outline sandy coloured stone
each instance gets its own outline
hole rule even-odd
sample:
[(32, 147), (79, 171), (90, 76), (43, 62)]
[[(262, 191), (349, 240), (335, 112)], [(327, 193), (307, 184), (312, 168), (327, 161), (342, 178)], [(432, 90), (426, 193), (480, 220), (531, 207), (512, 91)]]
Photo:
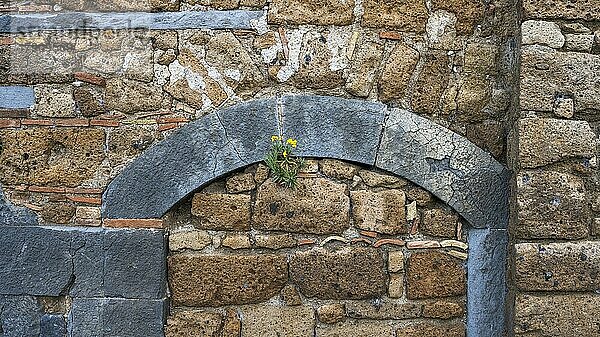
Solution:
[(43, 85), (39, 85), (35, 86), (36, 103), (32, 112), (38, 116), (49, 117), (75, 117), (75, 103), (73, 99), (73, 87), (69, 85), (47, 84)]
[[(335, 57), (334, 49), (329, 46), (340, 38), (344, 38), (342, 31), (331, 29), (324, 33), (314, 32), (310, 32), (304, 35), (302, 42), (301, 49), (298, 56), (299, 67), (297, 72), (290, 78), (297, 88), (331, 89), (336, 88), (344, 85), (344, 81), (343, 70), (346, 66), (345, 58)], [(334, 62), (341, 63), (336, 65)]]
[(312, 307), (298, 306), (288, 307), (284, 306), (282, 307), (266, 305), (243, 306), (241, 309), (243, 318), (242, 331), (242, 336), (250, 336), (273, 337), (285, 336), (304, 337), (313, 337), (313, 329), (315, 322), (315, 315)]
[(354, 0), (339, 0), (323, 2), (316, 0), (275, 0), (270, 3), (268, 14), (268, 23), (277, 25), (284, 24), (302, 25), (306, 24), (325, 25), (347, 25), (351, 24), (354, 18), (353, 10), (355, 5)]
[(286, 257), (278, 255), (213, 255), (209, 256), (197, 255), (186, 255), (182, 254), (168, 257), (169, 273), (169, 282), (174, 306), (219, 306), (237, 304), (246, 304), (263, 302), (278, 294), (287, 282), (288, 271)]
[(132, 125), (130, 126), (125, 126), (113, 129), (111, 129), (107, 136), (108, 154), (108, 158), (111, 166), (116, 167), (123, 165), (134, 159), (156, 142), (164, 138), (154, 125), (148, 126), (139, 125), (141, 126)]
[(389, 174), (380, 173), (370, 170), (359, 170), (358, 174), (366, 185), (370, 187), (379, 187), (400, 188), (407, 185), (408, 183), (405, 179)]
[(465, 303), (453, 300), (440, 300), (433, 302), (428, 302), (423, 305), (423, 317), (427, 318), (442, 319), (448, 319), (460, 317), (464, 315), (465, 311)]
[(551, 171), (525, 171), (517, 176), (517, 192), (518, 222), (515, 228), (515, 235), (520, 238), (553, 238), (568, 239), (583, 238), (588, 235), (588, 224), (590, 220), (590, 213), (589, 206), (586, 201), (586, 189), (582, 179), (570, 174)]
[(105, 97), (107, 109), (114, 110), (125, 113), (130, 113), (159, 110), (163, 107), (170, 106), (170, 100), (164, 94), (161, 87), (150, 83), (146, 83), (138, 81), (115, 78), (107, 80)]
[(337, 160), (331, 159), (324, 159), (319, 162), (319, 166), (322, 173), (330, 177), (338, 179), (349, 179), (351, 180), (358, 171), (359, 168), (355, 165), (345, 162)]
[(394, 300), (390, 301), (346, 301), (346, 309), (348, 317), (356, 319), (377, 320), (398, 320), (419, 318), (421, 314), (422, 306), (419, 302), (402, 302)]
[(297, 246), (297, 241), (292, 235), (288, 234), (281, 234), (277, 235), (256, 235), (254, 239), (255, 241), (255, 246), (261, 248), (273, 249), (292, 248)]
[(514, 332), (516, 337), (527, 337), (533, 334), (540, 334), (544, 336), (564, 337), (579, 336), (599, 336), (597, 327), (600, 323), (600, 296), (593, 294), (579, 294), (571, 293), (569, 294), (531, 295), (523, 294), (517, 294), (515, 305)]
[(402, 251), (392, 251), (388, 252), (388, 268), (389, 272), (395, 273), (404, 271), (405, 264), (404, 263), (404, 255)]
[(366, 322), (358, 320), (346, 320), (346, 321), (338, 323), (334, 325), (318, 325), (316, 328), (316, 335), (320, 337), (363, 337), (367, 336), (390, 337), (395, 337), (393, 326), (387, 324), (383, 324), (380, 322)]
[(227, 192), (232, 193), (246, 192), (254, 189), (256, 186), (252, 173), (244, 173), (242, 174), (237, 174), (230, 177), (226, 180), (226, 186)]
[(483, 20), (485, 13), (485, 3), (481, 0), (432, 0), (432, 10), (443, 10), (454, 13), (457, 18), (456, 29), (458, 34), (465, 35), (470, 35), (478, 23)]
[(488, 114), (484, 110), (491, 97), (491, 82), (487, 75), (476, 72), (471, 72), (466, 74), (461, 80), (461, 84), (456, 99), (457, 109), (459, 110), (458, 117), (461, 121), (470, 123), (482, 121), (488, 118)]
[(76, 212), (76, 208), (73, 203), (65, 202), (58, 202), (54, 203), (50, 202), (44, 204), (40, 213), (45, 223), (65, 224), (69, 223), (74, 216)]
[(422, 188), (418, 187), (416, 187), (409, 189), (406, 193), (407, 199), (416, 202), (418, 206), (422, 207), (425, 206), (432, 200), (433, 196), (429, 192)]
[(351, 191), (352, 207), (352, 211), (355, 227), (366, 230), (390, 235), (403, 234), (408, 232), (408, 228), (406, 223), (405, 202), (405, 195), (403, 191), (397, 190), (386, 190), (379, 192), (374, 192), (366, 190), (360, 190), (358, 191)]
[(158, 30), (156, 31), (150, 31), (151, 36), (154, 48), (163, 50), (174, 49), (178, 49), (178, 31), (172, 31)]
[(464, 62), (464, 71), (482, 74), (488, 74), (492, 75), (497, 72), (498, 64), (497, 60), (499, 53), (499, 49), (497, 45), (486, 43), (469, 43), (465, 49)]
[(418, 0), (394, 0), (388, 1), (366, 0), (363, 3), (364, 12), (362, 21), (362, 25), (366, 27), (377, 28), (386, 28), (418, 33), (423, 33), (427, 22), (428, 12), (424, 1)]
[(372, 90), (379, 67), (383, 58), (384, 46), (380, 43), (376, 41), (371, 41), (365, 37), (361, 37), (354, 50), (350, 64), (350, 68), (346, 85), (346, 90), (354, 96), (363, 97), (368, 97)]
[(488, 120), (480, 123), (472, 124), (467, 125), (466, 136), (468, 139), (476, 145), (489, 152), (496, 158), (501, 158), (506, 145), (506, 137), (502, 123), (495, 121)]
[(317, 313), (319, 321), (325, 323), (329, 324), (333, 324), (345, 320), (345, 309), (344, 305), (339, 303), (333, 304), (328, 304), (320, 306), (317, 310)]
[(390, 277), (388, 287), (388, 296), (391, 298), (400, 298), (403, 296), (404, 292), (404, 274), (392, 273), (394, 274), (390, 274)]
[(449, 59), (445, 51), (429, 52), (423, 56), (424, 62), (423, 68), (416, 83), (411, 102), (414, 112), (434, 114), (440, 110), (442, 95), (447, 87), (450, 76)]
[(0, 130), (0, 142), (4, 146), (0, 156), (0, 179), (4, 184), (17, 185), (21, 184), (75, 187), (93, 176), (100, 166), (105, 157), (104, 149), (105, 139), (105, 132), (99, 129), (88, 129), (66, 128), (53, 129), (49, 128), (31, 128), (24, 130)]
[(574, 113), (574, 102), (572, 98), (564, 97), (557, 97), (555, 101), (554, 109), (553, 111), (556, 116), (566, 118), (572, 118)]
[(540, 244), (528, 243), (516, 244), (516, 266), (515, 281), (518, 288), (523, 291), (594, 291), (600, 288), (600, 251), (600, 244), (596, 242), (572, 242)]
[(552, 19), (560, 19), (569, 20), (582, 19), (590, 21), (596, 20), (600, 20), (600, 14), (597, 10), (597, 2), (594, 0), (572, 1), (567, 1), (563, 0), (557, 1), (531, 0), (523, 0), (524, 17), (529, 18)]
[(284, 303), (289, 306), (297, 306), (302, 304), (302, 298), (298, 290), (295, 285), (287, 284), (281, 291), (281, 298)]
[(84, 117), (91, 117), (99, 115), (104, 113), (109, 110), (105, 107), (105, 99), (104, 90), (94, 86), (82, 86), (74, 89), (73, 92), (73, 98), (76, 106)]
[(398, 43), (392, 51), (384, 67), (378, 86), (380, 99), (383, 101), (389, 101), (395, 99), (400, 99), (404, 97), (407, 86), (419, 60), (419, 53), (415, 50), (407, 46), (402, 43)]
[(167, 323), (165, 329), (165, 337), (178, 337), (182, 336), (197, 337), (203, 337), (214, 336), (219, 332), (222, 322), (222, 317), (220, 314), (212, 312), (194, 311), (181, 311), (173, 313), (167, 320)]
[(407, 275), (407, 297), (410, 299), (422, 299), (464, 295), (466, 291), (466, 271), (461, 261), (441, 252), (432, 250), (423, 252), (413, 252), (408, 260)]
[(291, 256), (290, 265), (290, 278), (300, 289), (306, 297), (324, 299), (362, 299), (380, 296), (387, 290), (387, 278), (385, 270), (383, 255), (375, 249), (363, 248), (351, 248), (347, 247), (336, 251), (331, 251), (321, 248), (296, 253)]
[(221, 242), (221, 246), (227, 247), (233, 249), (246, 249), (251, 247), (250, 239), (248, 235), (246, 234), (229, 234), (225, 236)]
[(594, 35), (588, 34), (565, 34), (565, 48), (570, 51), (582, 52), (586, 52), (590, 53), (594, 43)]
[(430, 46), (437, 49), (452, 50), (461, 49), (456, 45), (461, 41), (457, 39), (456, 25), (457, 21), (456, 15), (454, 13), (443, 10), (439, 10), (431, 13), (428, 18), (426, 27), (427, 37)]
[(565, 43), (565, 38), (562, 33), (560, 28), (557, 23), (546, 21), (541, 21), (529, 20), (522, 23), (521, 27), (522, 43), (525, 45), (536, 44), (540, 44), (548, 46), (552, 48), (559, 49), (563, 47)]
[(424, 210), (421, 225), (419, 229), (421, 233), (432, 236), (452, 238), (456, 236), (456, 232), (458, 217), (453, 211), (436, 208), (434, 209)]
[(203, 249), (212, 243), (212, 238), (208, 232), (200, 230), (186, 230), (184, 231), (174, 231), (170, 232), (169, 237), (169, 250), (174, 251), (178, 251), (186, 249), (197, 250), (201, 250)]
[(239, 337), (241, 334), (241, 320), (237, 311), (233, 308), (229, 308), (226, 312), (223, 324), (222, 333), (222, 337)]
[(415, 324), (411, 324), (401, 328), (396, 331), (397, 334), (396, 337), (437, 337), (441, 336), (448, 337), (464, 337), (466, 332), (464, 323), (460, 323), (439, 325), (431, 323), (417, 323)]
[(253, 227), (262, 230), (282, 230), (292, 232), (322, 234), (343, 232), (349, 226), (349, 211), (350, 203), (346, 185), (337, 183), (323, 178), (298, 178), (299, 185), (296, 190), (285, 188), (269, 180), (258, 188), (253, 216)]
[(236, 230), (241, 231), (250, 229), (250, 222), (251, 196), (243, 194), (202, 193), (196, 193), (192, 200), (192, 206), (191, 210), (192, 214), (198, 217), (201, 223), (195, 226), (203, 229), (222, 230)]

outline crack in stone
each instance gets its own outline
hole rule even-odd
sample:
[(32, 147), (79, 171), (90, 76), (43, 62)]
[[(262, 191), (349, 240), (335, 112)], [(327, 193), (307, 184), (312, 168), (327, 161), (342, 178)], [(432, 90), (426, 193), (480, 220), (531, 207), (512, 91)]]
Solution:
[(382, 142), (385, 135), (385, 133), (387, 129), (387, 123), (389, 119), (390, 113), (389, 109), (385, 108), (384, 117), (384, 119), (381, 126), (381, 130), (379, 135), (373, 163), (372, 164), (373, 166), (377, 165)]

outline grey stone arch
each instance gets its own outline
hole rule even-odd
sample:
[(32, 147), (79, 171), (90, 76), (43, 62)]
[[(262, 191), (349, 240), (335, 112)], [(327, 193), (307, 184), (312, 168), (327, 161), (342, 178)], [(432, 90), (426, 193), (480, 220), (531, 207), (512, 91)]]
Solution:
[(165, 140), (148, 149), (111, 182), (104, 195), (102, 212), (104, 218), (159, 218), (178, 202), (199, 188), (232, 171), (261, 161), (270, 146), (270, 136), (279, 134), (300, 139), (298, 155), (320, 158), (331, 158), (354, 162), (382, 169), (408, 179), (426, 189), (453, 208), (471, 225), (468, 234), (469, 247), (467, 298), (467, 335), (471, 337), (502, 336), (506, 330), (506, 266), (508, 206), (508, 171), (489, 154), (461, 136), (429, 120), (402, 109), (388, 109), (384, 104), (339, 98), (307, 95), (288, 95), (281, 97), (257, 100), (243, 103), (212, 113), (177, 130)]

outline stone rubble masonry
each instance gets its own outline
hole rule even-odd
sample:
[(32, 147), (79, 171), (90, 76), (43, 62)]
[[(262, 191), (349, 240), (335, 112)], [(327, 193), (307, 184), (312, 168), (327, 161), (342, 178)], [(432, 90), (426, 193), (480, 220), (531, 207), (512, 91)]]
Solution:
[(270, 3), (268, 15), (268, 23), (282, 25), (280, 24), (302, 25), (306, 24), (323, 25), (348, 25), (352, 23), (354, 19), (354, 0), (338, 0), (323, 2), (316, 0), (275, 0)]
[(241, 313), (244, 318), (241, 332), (243, 336), (261, 336), (269, 337), (288, 336), (309, 337), (313, 337), (313, 328), (315, 324), (315, 313), (312, 307), (299, 306), (283, 307), (264, 305), (255, 305), (253, 306), (245, 306), (241, 307)]
[(386, 190), (379, 192), (374, 192), (366, 190), (351, 191), (352, 206), (352, 210), (354, 221), (354, 225), (358, 228), (370, 231), (391, 235), (404, 234), (408, 233), (405, 210), (405, 193), (397, 190)]
[(198, 217), (200, 221), (200, 229), (207, 229), (246, 230), (250, 228), (250, 220), (251, 198), (249, 195), (241, 194), (235, 195), (231, 194), (203, 193), (196, 193), (192, 200), (192, 214)]
[(408, 260), (407, 275), (408, 284), (407, 291), (407, 297), (410, 299), (421, 299), (464, 295), (466, 291), (465, 281), (466, 277), (461, 261), (455, 258), (438, 251), (429, 251), (427, 252), (418, 252), (412, 253)]

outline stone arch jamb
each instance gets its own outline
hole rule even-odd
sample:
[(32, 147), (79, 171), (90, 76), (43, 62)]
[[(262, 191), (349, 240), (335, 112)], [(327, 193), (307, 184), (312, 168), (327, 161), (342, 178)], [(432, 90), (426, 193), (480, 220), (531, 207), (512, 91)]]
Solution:
[(307, 95), (290, 95), (282, 97), (258, 100), (239, 104), (208, 115), (178, 130), (165, 140), (149, 149), (128, 166), (109, 186), (103, 197), (103, 219), (145, 219), (161, 217), (174, 205), (198, 188), (231, 171), (261, 161), (268, 150), (270, 135), (283, 133), (300, 141), (299, 156), (340, 159), (377, 167), (408, 179), (428, 190), (461, 214), (473, 228), (469, 230), (469, 243), (467, 307), (467, 337), (502, 336), (506, 328), (506, 282), (508, 199), (508, 171), (490, 155), (463, 137), (426, 119), (401, 109), (388, 109), (384, 104), (339, 98)]

